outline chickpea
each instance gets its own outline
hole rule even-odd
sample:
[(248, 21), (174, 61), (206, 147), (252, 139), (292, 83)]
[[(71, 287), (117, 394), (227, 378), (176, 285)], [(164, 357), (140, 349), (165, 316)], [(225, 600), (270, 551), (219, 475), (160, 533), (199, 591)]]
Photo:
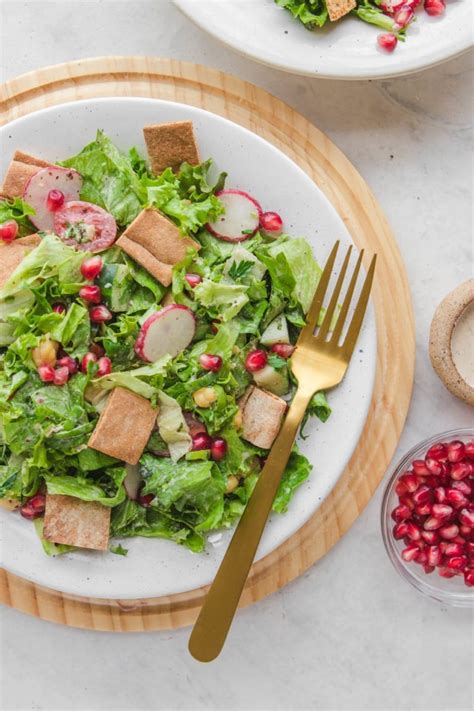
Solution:
[(199, 389), (193, 393), (193, 397), (194, 401), (198, 407), (206, 408), (213, 404), (217, 400), (217, 395), (213, 387), (204, 387)]
[(227, 479), (226, 489), (226, 493), (230, 493), (236, 489), (239, 484), (239, 480), (236, 476), (232, 475)]
[(233, 421), (233, 423), (236, 429), (241, 429), (243, 422), (242, 410), (239, 408), (234, 416)]
[(53, 366), (56, 364), (57, 352), (60, 344), (48, 338), (46, 338), (40, 342), (40, 344), (32, 350), (32, 357), (34, 362), (37, 367), (48, 365)]

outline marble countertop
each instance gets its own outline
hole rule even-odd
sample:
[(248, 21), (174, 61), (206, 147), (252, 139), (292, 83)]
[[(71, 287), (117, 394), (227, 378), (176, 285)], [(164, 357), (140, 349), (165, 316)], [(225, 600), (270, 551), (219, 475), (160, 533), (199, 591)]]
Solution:
[[(425, 600), (397, 576), (386, 556), (379, 532), (380, 489), (349, 533), (323, 560), (286, 588), (238, 615), (226, 648), (217, 662), (204, 667), (187, 654), (188, 630), (146, 634), (116, 635), (79, 631), (42, 622), (6, 608), (0, 609), (0, 708), (8, 709), (295, 709), (387, 711), (438, 710), (460, 711), (471, 708), (472, 612), (450, 609)], [(361, 83), (338, 82), (291, 76), (252, 63), (215, 42), (187, 21), (167, 0), (32, 0), (1, 0), (0, 9), (2, 81), (44, 65), (90, 56), (139, 54), (165, 56), (197, 62), (227, 71), (257, 84), (288, 102), (322, 129), (345, 152), (371, 186), (384, 209), (398, 239), (411, 284), (417, 327), (417, 363), (412, 406), (396, 457), (426, 435), (472, 422), (472, 410), (449, 395), (432, 371), (427, 352), (429, 324), (436, 305), (455, 286), (472, 275), (472, 168), (470, 151), (472, 134), (472, 56), (467, 55), (412, 77)]]

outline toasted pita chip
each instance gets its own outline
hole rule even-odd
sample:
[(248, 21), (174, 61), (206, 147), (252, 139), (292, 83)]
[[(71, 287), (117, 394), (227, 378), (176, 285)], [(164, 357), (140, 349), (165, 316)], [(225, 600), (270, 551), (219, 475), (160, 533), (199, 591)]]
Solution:
[(12, 160), (9, 166), (1, 188), (1, 191), (10, 198), (22, 196), (26, 185), (31, 176), (38, 172), (39, 168), (38, 166), (14, 160)]
[(353, 10), (357, 5), (356, 0), (326, 0), (327, 10), (328, 8), (329, 17), (331, 21), (336, 21), (338, 20)]
[(44, 160), (18, 150), (16, 150), (13, 156), (13, 160), (16, 161), (40, 167), (48, 167), (52, 164)]
[(170, 286), (172, 279), (172, 266), (182, 260), (186, 255), (187, 249), (192, 248), (198, 250), (201, 246), (188, 237), (182, 235), (176, 225), (153, 208), (147, 208), (141, 212), (115, 243), (119, 246), (146, 269), (165, 286)]
[(266, 449), (271, 447), (280, 429), (283, 417), (287, 407), (286, 401), (271, 393), (251, 385), (239, 403), (240, 408), (243, 409), (242, 418), (242, 437), (256, 446)]
[(187, 162), (192, 165), (197, 165), (200, 161), (193, 125), (191, 120), (171, 123), (154, 125), (144, 127), (143, 131), (152, 170), (154, 174), (159, 174), (168, 167), (178, 170), (183, 162)]
[(124, 388), (117, 387), (112, 392), (108, 399), (97, 424), (88, 442), (88, 446), (130, 464), (136, 464), (144, 450), (156, 421), (157, 410), (153, 408), (148, 400)]
[(11, 275), (27, 254), (41, 242), (40, 236), (33, 234), (20, 238), (9, 244), (0, 243), (0, 288), (2, 288)]
[(111, 509), (96, 502), (88, 502), (71, 496), (47, 494), (43, 533), (45, 539), (55, 543), (96, 550), (107, 550), (109, 537)]

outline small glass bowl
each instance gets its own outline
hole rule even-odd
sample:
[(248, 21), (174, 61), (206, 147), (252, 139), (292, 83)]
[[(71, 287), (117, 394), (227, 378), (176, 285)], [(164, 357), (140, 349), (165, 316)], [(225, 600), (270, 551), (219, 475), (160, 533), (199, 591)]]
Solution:
[(403, 540), (396, 540), (393, 535), (394, 522), (391, 517), (391, 512), (398, 504), (398, 497), (395, 491), (396, 483), (400, 475), (410, 467), (412, 461), (416, 459), (423, 459), (427, 450), (436, 442), (448, 442), (454, 440), (460, 440), (464, 442), (474, 439), (474, 428), (464, 428), (445, 432), (424, 440), (408, 451), (398, 464), (387, 485), (383, 497), (381, 515), (381, 523), (383, 539), (388, 556), (398, 573), (407, 581), (420, 592), (432, 599), (454, 607), (474, 607), (474, 588), (465, 586), (463, 576), (457, 576), (448, 579), (440, 576), (435, 569), (431, 574), (426, 574), (421, 566), (414, 562), (407, 562), (402, 559), (401, 552), (405, 545)]

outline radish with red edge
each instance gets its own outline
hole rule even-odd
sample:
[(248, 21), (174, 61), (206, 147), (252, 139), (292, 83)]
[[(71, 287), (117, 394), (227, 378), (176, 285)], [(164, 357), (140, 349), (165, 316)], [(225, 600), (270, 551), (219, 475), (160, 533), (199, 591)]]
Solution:
[(126, 464), (125, 468), (126, 470), (126, 475), (123, 483), (127, 496), (131, 500), (137, 500), (139, 493), (141, 487), (143, 483), (143, 480), (139, 473), (139, 469), (138, 465), (134, 465)]
[(135, 351), (139, 357), (148, 362), (155, 362), (166, 355), (174, 357), (183, 351), (191, 342), (195, 333), (195, 318), (193, 312), (185, 306), (180, 304), (171, 304), (149, 316), (143, 324), (135, 344)]
[(105, 250), (113, 244), (117, 236), (117, 227), (114, 217), (105, 210), (94, 204), (78, 200), (73, 200), (64, 203), (62, 207), (53, 213), (53, 225), (54, 231), (62, 240), (66, 244), (73, 247), (78, 251), (100, 252)]
[[(58, 211), (58, 203), (62, 201), (62, 205), (69, 201), (78, 200), (83, 182), (81, 175), (75, 170), (58, 166), (51, 166), (40, 169), (29, 179), (25, 186), (22, 198), (35, 209), (35, 214), (30, 216), (30, 221), (41, 231), (55, 231), (55, 217)], [(53, 193), (53, 200), (48, 198)]]
[(225, 241), (232, 242), (238, 242), (243, 241), (253, 236), (259, 228), (262, 214), (262, 209), (259, 203), (247, 193), (243, 191), (235, 189), (221, 190), (216, 195), (222, 203), (226, 211), (213, 222), (206, 225), (209, 232), (216, 237)]

